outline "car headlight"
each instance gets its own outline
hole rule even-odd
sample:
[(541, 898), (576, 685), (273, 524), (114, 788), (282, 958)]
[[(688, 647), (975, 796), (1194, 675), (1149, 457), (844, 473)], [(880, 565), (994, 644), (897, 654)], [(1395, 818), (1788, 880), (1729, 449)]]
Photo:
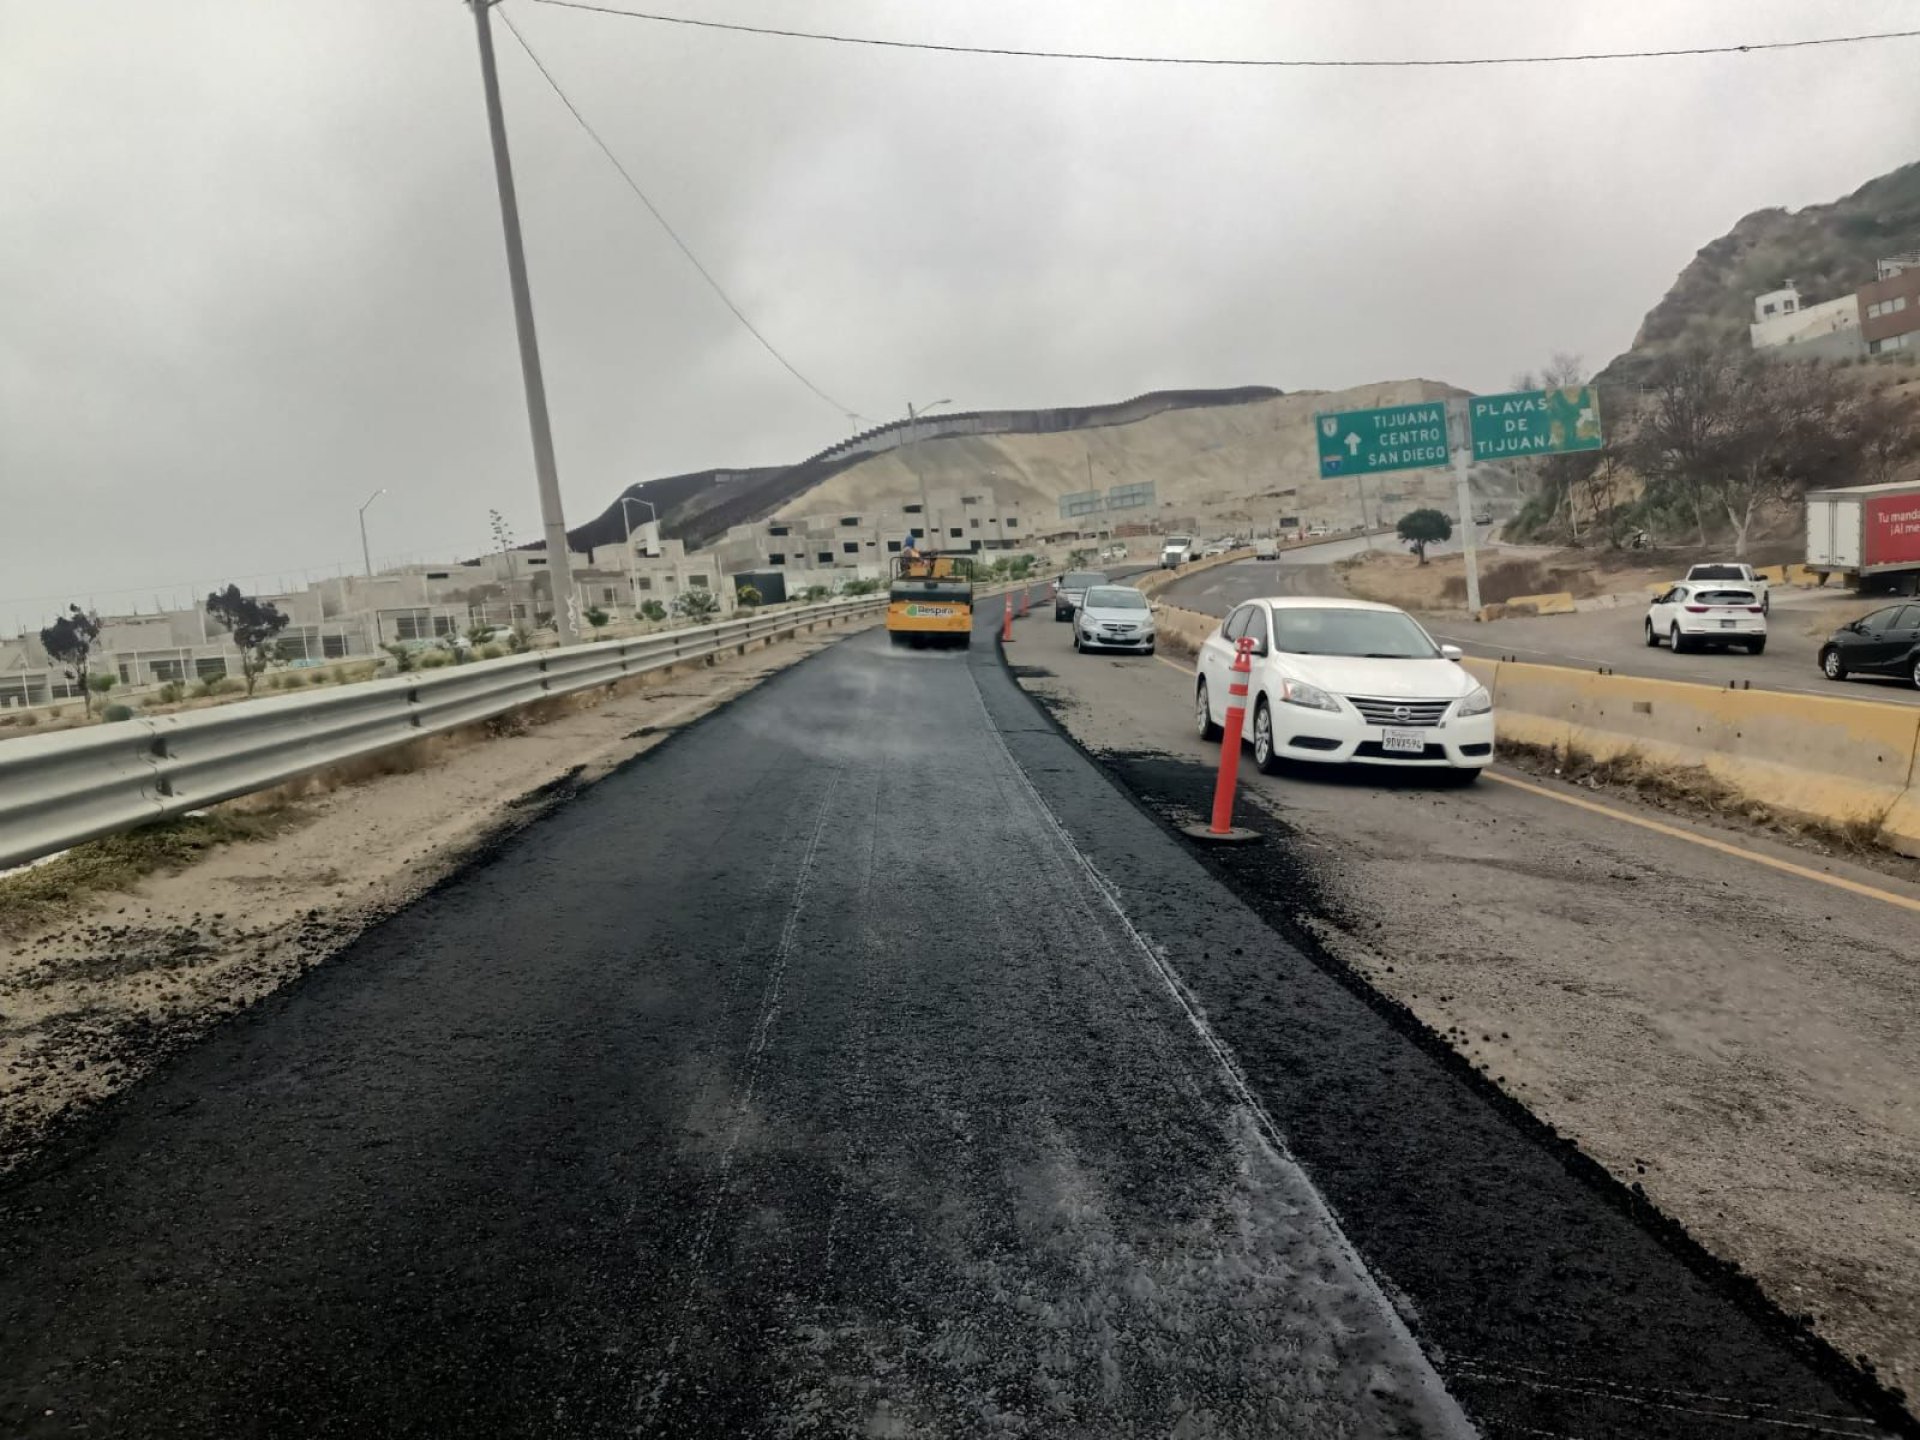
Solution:
[(1459, 718), (1469, 718), (1490, 713), (1493, 707), (1491, 694), (1482, 686), (1478, 686), (1459, 702), (1456, 714)]
[(1281, 681), (1280, 697), (1285, 703), (1337, 713), (1342, 709), (1337, 699), (1327, 692), (1317, 687), (1298, 680), (1289, 679)]

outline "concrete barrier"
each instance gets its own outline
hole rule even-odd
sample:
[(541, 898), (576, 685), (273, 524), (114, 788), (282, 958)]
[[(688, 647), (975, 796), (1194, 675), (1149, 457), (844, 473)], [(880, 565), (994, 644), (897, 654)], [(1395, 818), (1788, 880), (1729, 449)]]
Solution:
[(1193, 659), (1206, 639), (1222, 622), (1216, 617), (1156, 603), (1152, 608), (1155, 616), (1157, 648)]
[(1243, 548), (1188, 562), (1172, 569), (1159, 569), (1134, 578), (1134, 587), (1150, 596), (1181, 578), (1249, 557), (1252, 553), (1250, 549)]
[(1509, 613), (1517, 611), (1529, 611), (1533, 614), (1542, 615), (1570, 614), (1576, 611), (1575, 597), (1569, 592), (1555, 592), (1544, 594), (1513, 596), (1506, 603)]
[(1738, 793), (1789, 814), (1830, 824), (1873, 827), (1882, 843), (1904, 854), (1920, 855), (1920, 708), (1761, 690), (1724, 690), (1702, 685), (1514, 662), (1463, 661), (1494, 694), (1499, 735), (1503, 741), (1576, 751), (1604, 760), (1632, 753), (1659, 764), (1702, 768)]

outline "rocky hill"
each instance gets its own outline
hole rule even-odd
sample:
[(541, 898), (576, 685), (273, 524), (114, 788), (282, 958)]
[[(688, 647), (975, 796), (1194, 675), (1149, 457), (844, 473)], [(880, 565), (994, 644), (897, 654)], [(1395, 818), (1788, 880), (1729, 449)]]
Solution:
[[(922, 471), (933, 489), (989, 484), (1040, 522), (1057, 516), (1062, 495), (1146, 481), (1155, 482), (1155, 505), (1132, 516), (1141, 521), (1238, 528), (1275, 522), (1283, 513), (1343, 525), (1359, 518), (1354, 484), (1319, 480), (1311, 429), (1314, 410), (1364, 408), (1462, 393), (1439, 382), (1418, 379), (1375, 384), (1338, 392), (1283, 393), (1268, 386), (1155, 392), (1111, 405), (935, 415), (924, 420), (909, 451), (907, 425), (899, 421), (850, 437), (792, 466), (697, 472), (634, 484), (623, 494), (658, 505), (664, 534), (697, 547), (717, 539), (730, 526), (758, 520), (917, 498)], [(1451, 480), (1445, 470), (1394, 475), (1368, 489), (1376, 506), (1446, 501)], [(625, 528), (618, 497), (602, 514), (569, 531), (578, 550), (619, 541)]]
[(1878, 257), (1920, 249), (1920, 162), (1871, 180), (1843, 199), (1794, 211), (1777, 208), (1754, 212), (1741, 219), (1730, 232), (1702, 248), (1643, 322), (1631, 347), (1600, 374), (1602, 383), (1635, 385), (1658, 356), (1695, 345), (1722, 350), (1746, 350), (1754, 296), (1792, 281), (1808, 304), (1834, 299), (1873, 279)]

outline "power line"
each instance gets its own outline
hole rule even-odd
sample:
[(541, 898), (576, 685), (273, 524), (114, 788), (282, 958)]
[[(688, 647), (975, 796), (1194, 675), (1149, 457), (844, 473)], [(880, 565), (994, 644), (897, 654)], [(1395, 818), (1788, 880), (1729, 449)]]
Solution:
[(864, 418), (828, 394), (798, 369), (752, 322), (690, 248), (575, 104), (502, 8), (497, 13), (508, 29), (559, 99), (684, 256), (741, 324), (784, 369), (809, 390), (844, 417), (857, 422)]
[(1179, 56), (1033, 49), (926, 42), (767, 27), (620, 9), (583, 0), (536, 0), (540, 4), (671, 25), (764, 36), (893, 49), (953, 54), (1148, 65), (1261, 68), (1433, 68), (1554, 64), (1735, 54), (1853, 44), (1920, 37), (1920, 29), (1742, 44), (1560, 54), (1437, 58), (1368, 58), (1324, 59)]

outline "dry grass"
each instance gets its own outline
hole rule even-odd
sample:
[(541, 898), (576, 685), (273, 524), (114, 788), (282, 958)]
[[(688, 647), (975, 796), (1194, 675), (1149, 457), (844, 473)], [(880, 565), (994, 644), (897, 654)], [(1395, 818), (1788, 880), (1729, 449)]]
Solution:
[(1500, 741), (1500, 758), (1531, 774), (1556, 777), (1587, 789), (1623, 791), (1671, 813), (1760, 830), (1831, 853), (1905, 861), (1881, 842), (1879, 816), (1839, 824), (1791, 815), (1751, 796), (1701, 766), (1661, 765), (1632, 750), (1604, 759), (1578, 748), (1543, 747)]
[(12, 939), (83, 913), (97, 893), (127, 890), (147, 875), (186, 869), (216, 847), (275, 836), (302, 822), (300, 812), (282, 803), (219, 809), (87, 842), (48, 862), (0, 880), (0, 939)]

